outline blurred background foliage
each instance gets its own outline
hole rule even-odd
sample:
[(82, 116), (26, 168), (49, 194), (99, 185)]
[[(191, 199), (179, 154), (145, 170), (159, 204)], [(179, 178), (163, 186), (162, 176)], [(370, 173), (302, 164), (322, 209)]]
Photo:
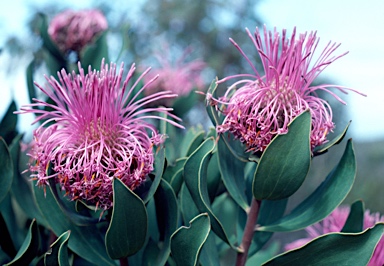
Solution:
[[(135, 3), (131, 2), (122, 6), (121, 1), (94, 1), (90, 7), (97, 8), (103, 11), (109, 22), (108, 41), (110, 49), (110, 59), (118, 63), (124, 61), (127, 66), (134, 62), (139, 66), (149, 66), (157, 63), (153, 55), (161, 50), (164, 43), (170, 44), (172, 53), (179, 54), (187, 47), (192, 47), (193, 51), (191, 57), (204, 59), (208, 66), (204, 73), (207, 89), (209, 84), (216, 76), (220, 78), (238, 73), (248, 73), (252, 70), (234, 46), (229, 42), (228, 37), (233, 38), (254, 62), (258, 60), (252, 43), (244, 30), (247, 26), (252, 32), (256, 26), (262, 26), (262, 16), (256, 12), (259, 1), (243, 0), (238, 1), (220, 0), (194, 1), (190, 0), (168, 0), (152, 1), (146, 0)], [(384, 140), (372, 142), (355, 142), (358, 170), (355, 185), (345, 201), (349, 204), (360, 198), (364, 201), (368, 210), (384, 213), (384, 194), (382, 190), (384, 186)], [(37, 34), (39, 26), (38, 14), (43, 13), (50, 17), (71, 6), (54, 3), (43, 6), (31, 5), (31, 16), (27, 26), (31, 34), (21, 37), (16, 34), (4, 41), (1, 56), (7, 58), (7, 63), (2, 69), (8, 78), (14, 78), (13, 73), (15, 69), (26, 68), (34, 53), (35, 58), (40, 58), (40, 63), (43, 67), (43, 53), (40, 48), (42, 43)], [(342, 144), (334, 147), (331, 152), (314, 158), (309, 175), (300, 190), (291, 198), (287, 211), (289, 211), (316, 188), (331, 167), (335, 166), (343, 151), (346, 140), (352, 136), (348, 133)], [(342, 130), (350, 119), (344, 106), (329, 97), (330, 102), (333, 107), (336, 125), (336, 134)], [(205, 113), (202, 102), (192, 111), (193, 115), (187, 117), (187, 122), (192, 124), (203, 123), (205, 127), (210, 123), (204, 114), (197, 122), (195, 112)], [(13, 94), (16, 99), (20, 93), (27, 93), (15, 87)], [(131, 5), (135, 5), (136, 12), (134, 16), (129, 10)], [(274, 238), (289, 237), (287, 234), (281, 235), (277, 234)], [(44, 74), (44, 67), (38, 72)]]

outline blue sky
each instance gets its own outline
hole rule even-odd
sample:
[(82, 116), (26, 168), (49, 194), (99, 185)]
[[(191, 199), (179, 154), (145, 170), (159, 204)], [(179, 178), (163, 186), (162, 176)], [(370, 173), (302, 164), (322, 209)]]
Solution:
[[(345, 107), (348, 111), (346, 121), (353, 119), (350, 131), (355, 140), (371, 140), (384, 138), (384, 125), (383, 121), (384, 109), (384, 55), (382, 51), (384, 47), (384, 1), (376, 0), (341, 0), (337, 1), (327, 0), (292, 0), (288, 1), (274, 0), (263, 0), (257, 7), (256, 12), (269, 29), (276, 26), (278, 30), (285, 28), (290, 31), (296, 26), (298, 32), (317, 30), (321, 39), (320, 46), (324, 46), (331, 40), (342, 44), (338, 52), (350, 51), (348, 55), (338, 60), (328, 68), (322, 75), (331, 79), (335, 84), (347, 86), (366, 93), (369, 97), (363, 97), (353, 93), (343, 95), (343, 99), (349, 104)], [(29, 0), (14, 0), (10, 1), (0, 1), (0, 37), (10, 33), (26, 34), (25, 23), (28, 16)], [(5, 110), (16, 88), (25, 88), (24, 68), (15, 71), (12, 82), (7, 90), (4, 85), (0, 101), (0, 115)], [(78, 8), (89, 7), (91, 1), (68, 1), (66, 5)], [(0, 68), (0, 77), (3, 85), (10, 82)], [(26, 95), (17, 95), (19, 102), (27, 102)], [(1, 54), (0, 59), (0, 65), (6, 64), (7, 57)], [(42, 4), (51, 2), (46, 0), (33, 0), (34, 3)], [(3, 38), (0, 38), (1, 46)]]

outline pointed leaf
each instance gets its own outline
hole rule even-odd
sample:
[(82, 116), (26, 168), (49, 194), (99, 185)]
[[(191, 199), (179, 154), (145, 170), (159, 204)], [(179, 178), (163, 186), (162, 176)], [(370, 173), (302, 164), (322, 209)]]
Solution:
[(171, 236), (177, 228), (178, 215), (178, 211), (177, 200), (174, 192), (171, 186), (164, 180), (162, 180), (158, 189), (155, 195), (155, 199), (157, 218), (160, 234), (160, 239), (163, 243), (160, 251), (157, 255), (155, 260), (150, 263), (150, 265), (165, 265), (169, 255), (170, 251), (170, 244)]
[(180, 147), (180, 157), (188, 157), (192, 152), (196, 150), (196, 148), (200, 146), (200, 145), (203, 141), (205, 136), (205, 132), (202, 128), (200, 129), (193, 127), (191, 127), (187, 132), (182, 141)]
[(37, 256), (39, 248), (40, 237), (39, 230), (37, 225), (36, 220), (32, 220), (29, 230), (25, 239), (23, 243), (15, 257), (12, 261), (6, 264), (7, 266), (10, 265), (27, 265)]
[[(20, 142), (23, 136), (22, 134), (21, 134), (14, 138), (9, 147), (9, 150), (12, 158), (14, 170), (14, 177), (12, 182), (11, 191), (14, 200), (15, 199), (19, 206), (30, 219), (36, 218), (40, 225), (45, 225), (44, 219), (37, 206), (33, 198), (32, 191), (31, 182), (25, 179), (21, 174), (19, 166), (21, 157), (26, 155), (20, 153)], [(23, 163), (21, 161), (21, 166)]]
[(134, 254), (139, 251), (144, 244), (146, 238), (147, 226), (148, 222), (146, 209), (143, 201), (135, 194), (120, 180), (115, 178), (113, 182), (113, 208), (111, 221), (105, 236), (105, 243), (108, 254), (112, 259), (118, 259), (127, 257)]
[(300, 188), (309, 170), (311, 157), (310, 142), (311, 118), (309, 111), (306, 111), (294, 119), (288, 127), (289, 129), (288, 133), (283, 135), (277, 135), (267, 147), (263, 153), (258, 164), (252, 186), (254, 197), (259, 200), (276, 200), (286, 198), (290, 196)]
[(48, 26), (47, 17), (43, 13), (39, 13), (40, 21), (40, 34), (43, 41), (43, 45), (56, 60), (62, 63), (63, 63), (63, 68), (65, 65), (65, 60), (61, 52), (54, 42), (53, 42), (48, 33)]
[(11, 187), (13, 179), (13, 164), (10, 152), (7, 145), (4, 140), (4, 139), (0, 137), (0, 170), (1, 168), (0, 175), (0, 203), (1, 203), (3, 199), (4, 199)]
[(68, 250), (67, 246), (70, 235), (70, 231), (66, 231), (61, 235), (58, 238), (51, 246), (51, 250), (48, 254), (48, 251), (44, 256), (44, 264), (46, 265), (50, 265), (69, 266)]
[(114, 262), (108, 257), (102, 236), (95, 225), (83, 226), (78, 226), (71, 221), (61, 210), (53, 195), (52, 188), (48, 186), (46, 188), (46, 196), (44, 196), (44, 190), (37, 186), (35, 180), (33, 183), (33, 193), (38, 207), (52, 231), (58, 236), (69, 230), (72, 232), (68, 242), (68, 247), (74, 252), (83, 258), (96, 265), (114, 265)]
[(350, 233), (357, 233), (363, 231), (364, 223), (364, 203), (360, 200), (358, 200), (351, 205), (350, 212), (346, 221), (341, 231), (341, 232)]
[(102, 33), (101, 33), (94, 42), (85, 46), (85, 47), (81, 53), (81, 63), (87, 70), (88, 66), (92, 66), (92, 69), (99, 69), (102, 61), (104, 59), (106, 64), (107, 63), (109, 62), (108, 50), (107, 37), (107, 33), (106, 31)]
[[(289, 199), (284, 199), (280, 200), (276, 200), (272, 201), (266, 200), (262, 201), (257, 222), (258, 225), (266, 225), (272, 223), (277, 220), (281, 218), (284, 214), (288, 200)], [(251, 256), (263, 248), (263, 247), (273, 235), (273, 232), (266, 232), (256, 231), (254, 235), (252, 244), (248, 255)]]
[(228, 191), (231, 196), (240, 207), (245, 211), (249, 208), (249, 205), (245, 193), (245, 186), (244, 173), (245, 163), (233, 157), (224, 141), (222, 137), (220, 137), (218, 143), (218, 155), (219, 167), (221, 174), (223, 182)]
[(214, 140), (210, 138), (204, 141), (195, 152), (191, 154), (191, 155), (186, 162), (184, 168), (184, 180), (187, 187), (198, 209), (202, 213), (207, 212), (210, 218), (212, 229), (222, 240), (231, 245), (221, 223), (213, 213), (211, 209), (207, 187), (207, 167), (212, 153), (215, 146)]
[(350, 125), (352, 121), (349, 121), (349, 122), (343, 131), (337, 136), (333, 139), (322, 145), (315, 148), (313, 152), (314, 154), (314, 156), (322, 154), (328, 151), (328, 149), (335, 145), (340, 143), (344, 138)]
[(349, 139), (344, 153), (340, 161), (318, 188), (289, 214), (271, 224), (266, 225), (258, 228), (259, 231), (271, 231), (275, 232), (282, 231), (293, 231), (302, 229), (323, 219), (331, 213), (345, 198), (351, 189), (355, 179), (356, 171), (356, 164), (354, 151), (352, 141)]
[(0, 212), (0, 250), (4, 251), (7, 255), (8, 257), (12, 258), (16, 256), (17, 252), (15, 248), (9, 231), (7, 227), (7, 225), (2, 214)]
[(285, 265), (291, 265), (304, 266), (309, 265), (313, 266), (320, 265), (367, 265), (377, 244), (384, 232), (384, 223), (379, 223), (375, 227), (365, 230), (364, 232), (355, 234), (339, 233), (333, 233), (324, 235), (317, 238), (300, 248), (282, 254), (276, 257), (264, 264), (269, 266), (276, 265), (280, 266)]
[(152, 198), (156, 191), (160, 183), (161, 178), (163, 174), (165, 161), (165, 151), (164, 149), (160, 149), (155, 155), (155, 161), (154, 165), (155, 169), (155, 176), (150, 188), (149, 188), (148, 192), (143, 199), (143, 201), (145, 204)]
[(190, 227), (181, 226), (171, 237), (171, 248), (172, 256), (175, 261), (177, 265), (189, 266), (190, 265), (192, 266), (197, 265), (199, 256), (201, 250), (203, 245), (207, 239), (210, 231), (210, 221), (208, 214), (204, 213), (197, 216), (190, 221)]
[(0, 137), (4, 138), (5, 141), (8, 145), (17, 134), (16, 130), (17, 122), (17, 115), (13, 113), (17, 110), (14, 100), (13, 99), (9, 106), (0, 123)]

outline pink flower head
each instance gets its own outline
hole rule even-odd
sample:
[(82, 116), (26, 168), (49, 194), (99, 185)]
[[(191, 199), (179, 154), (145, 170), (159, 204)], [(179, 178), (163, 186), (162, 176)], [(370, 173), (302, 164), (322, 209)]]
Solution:
[[(128, 84), (131, 80), (135, 70), (134, 63), (123, 81), (124, 64), (117, 73), (116, 64), (105, 64), (103, 60), (100, 71), (89, 69), (86, 75), (79, 62), (79, 75), (74, 72), (68, 74), (64, 69), (58, 74), (59, 82), (54, 77), (46, 78), (49, 84), (46, 89), (36, 84), (42, 92), (46, 94), (54, 104), (35, 99), (35, 103), (23, 106), (19, 113), (33, 113), (38, 115), (34, 123), (39, 121), (43, 123), (34, 131), (34, 145), (29, 155), (35, 162), (30, 165), (31, 177), (38, 179), (38, 185), (44, 186), (48, 184), (48, 179), (53, 178), (58, 182), (72, 200), (80, 199), (102, 208), (107, 209), (112, 206), (112, 182), (114, 178), (119, 178), (132, 190), (139, 186), (153, 169), (154, 159), (153, 146), (164, 142), (164, 136), (160, 134), (154, 126), (144, 120), (149, 119), (163, 119), (177, 127), (183, 127), (172, 120), (162, 118), (150, 113), (155, 112), (166, 113), (175, 119), (180, 119), (168, 113), (172, 108), (149, 108), (145, 106), (159, 99), (176, 97), (169, 91), (164, 91), (149, 95), (141, 99), (136, 98), (156, 79), (151, 80), (134, 94), (135, 88), (150, 69), (146, 70), (129, 89)], [(49, 168), (53, 169), (53, 173), (48, 173)]]
[[(339, 232), (342, 230), (350, 212), (350, 208), (347, 206), (341, 206), (336, 208), (333, 212), (322, 221), (316, 224), (310, 226), (305, 229), (307, 233), (308, 237), (303, 239), (300, 239), (286, 245), (284, 248), (286, 251), (298, 248), (306, 244), (313, 239), (325, 234)], [(384, 265), (384, 238), (383, 236), (377, 245), (370, 261), (368, 265), (373, 266)], [(384, 222), (384, 216), (382, 216), (378, 213), (371, 213), (367, 209), (364, 214), (364, 219), (363, 228), (364, 230), (368, 228), (373, 227), (376, 223), (380, 222)]]
[(229, 39), (245, 58), (253, 70), (254, 74), (242, 74), (230, 76), (216, 82), (219, 84), (234, 78), (243, 78), (230, 86), (222, 98), (214, 99), (209, 94), (207, 100), (212, 104), (217, 105), (218, 103), (222, 105), (221, 109), (225, 116), (223, 123), (217, 127), (218, 133), (230, 132), (243, 143), (247, 145), (248, 151), (263, 151), (277, 134), (285, 134), (288, 130), (288, 124), (296, 117), (308, 108), (312, 116), (311, 149), (327, 142), (327, 134), (334, 129), (335, 125), (332, 121), (332, 111), (328, 103), (317, 96), (316, 91), (323, 90), (329, 93), (342, 103), (344, 102), (327, 88), (334, 87), (345, 93), (347, 88), (339, 86), (324, 84), (314, 86), (310, 85), (320, 73), (331, 63), (347, 53), (335, 57), (331, 54), (340, 46), (335, 43), (328, 43), (314, 64), (312, 59), (319, 40), (316, 36), (316, 32), (306, 33), (296, 36), (296, 28), (289, 40), (286, 35), (286, 30), (282, 30), (282, 36), (275, 29), (272, 33), (264, 27), (264, 33), (262, 37), (257, 27), (253, 37), (248, 28), (246, 30), (258, 53), (262, 64), (264, 73), (260, 74), (252, 62), (233, 39)]
[[(206, 65), (202, 60), (197, 59), (190, 62), (185, 62), (185, 58), (191, 53), (191, 49), (186, 49), (181, 57), (176, 62), (172, 62), (169, 58), (170, 57), (169, 52), (158, 54), (157, 58), (161, 65), (161, 67), (153, 70), (153, 74), (148, 75), (145, 80), (151, 79), (156, 74), (160, 75), (158, 79), (150, 85), (145, 93), (147, 95), (161, 91), (169, 90), (175, 93), (179, 96), (186, 96), (194, 89), (201, 89), (204, 87), (204, 83), (201, 77), (201, 73)], [(175, 99), (162, 99), (153, 104), (160, 105), (171, 106), (174, 100)]]
[(103, 14), (98, 10), (81, 10), (83, 11), (66, 10), (53, 18), (48, 28), (48, 32), (53, 41), (58, 45), (59, 49), (65, 53), (71, 51), (79, 52), (88, 44), (89, 44), (94, 40), (95, 36), (106, 30), (108, 27), (107, 21)]

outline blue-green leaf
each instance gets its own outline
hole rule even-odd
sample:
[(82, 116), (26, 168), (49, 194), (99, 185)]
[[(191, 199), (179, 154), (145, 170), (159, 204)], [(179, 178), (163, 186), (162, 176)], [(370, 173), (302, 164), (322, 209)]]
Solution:
[(149, 189), (146, 194), (142, 197), (143, 201), (145, 204), (152, 198), (156, 191), (160, 183), (161, 178), (163, 174), (165, 161), (165, 149), (161, 149), (156, 153), (155, 158), (155, 163), (154, 165), (155, 169), (154, 176), (155, 174), (154, 180), (153, 180)]
[(119, 179), (115, 178), (113, 182), (113, 208), (111, 221), (105, 236), (105, 243), (108, 254), (112, 259), (118, 259), (127, 257), (132, 255), (139, 251), (144, 244), (146, 237), (148, 220), (145, 206), (143, 201), (135, 194)]
[(5, 265), (11, 265), (28, 265), (37, 255), (39, 248), (40, 239), (39, 230), (37, 225), (36, 220), (32, 220), (29, 230), (25, 239), (22, 245), (16, 255), (14, 259), (10, 262)]
[(178, 211), (177, 200), (172, 188), (165, 180), (162, 180), (158, 189), (155, 195), (155, 200), (157, 219), (160, 235), (160, 240), (162, 243), (162, 248), (157, 255), (155, 260), (148, 265), (164, 265), (169, 255), (170, 251), (170, 242), (171, 236), (177, 228), (178, 215)]
[(384, 232), (384, 224), (379, 222), (375, 227), (368, 229), (361, 233), (332, 233), (321, 236), (315, 239), (302, 247), (282, 254), (272, 259), (263, 265), (270, 266), (274, 265), (281, 266), (286, 265), (305, 266), (309, 265), (313, 266), (322, 265), (367, 265), (377, 244)]
[(218, 155), (219, 167), (221, 174), (223, 182), (228, 191), (231, 196), (240, 207), (245, 211), (249, 208), (245, 192), (245, 184), (244, 173), (245, 163), (233, 157), (233, 156), (229, 151), (227, 146), (224, 142), (223, 138), (220, 136), (218, 143)]
[(16, 130), (17, 122), (17, 115), (13, 113), (17, 110), (16, 105), (14, 100), (12, 100), (0, 123), (0, 137), (4, 138), (5, 142), (9, 144), (17, 134)]
[(363, 231), (364, 223), (364, 205), (363, 201), (359, 200), (355, 202), (351, 205), (351, 207), (350, 212), (346, 221), (341, 231), (341, 232), (350, 233), (357, 233)]
[(16, 250), (6, 223), (2, 214), (0, 212), (0, 250), (4, 251), (7, 255), (7, 257), (8, 257), (12, 258), (16, 256), (17, 252)]
[(171, 237), (171, 250), (172, 256), (175, 261), (177, 265), (190, 266), (188, 265), (194, 266), (198, 264), (199, 255), (203, 245), (207, 239), (210, 231), (210, 221), (209, 217), (207, 213), (204, 213), (197, 216), (190, 221), (190, 227), (181, 226)]
[(48, 186), (46, 188), (46, 192), (36, 185), (36, 180), (33, 183), (33, 192), (37, 205), (45, 220), (54, 233), (58, 236), (69, 230), (72, 232), (68, 242), (68, 247), (74, 252), (80, 256), (96, 265), (114, 265), (114, 262), (109, 257), (106, 251), (106, 248), (101, 234), (95, 225), (83, 226), (78, 226), (71, 221), (62, 211), (54, 197), (52, 192), (52, 188)]
[(0, 137), (0, 170), (1, 168), (0, 175), (0, 204), (9, 191), (11, 187), (13, 179), (13, 164), (10, 152), (7, 145), (4, 140), (4, 139)]
[(352, 141), (349, 139), (344, 153), (339, 163), (331, 172), (324, 181), (313, 193), (294, 209), (291, 213), (272, 223), (258, 228), (259, 231), (271, 231), (275, 232), (280, 231), (293, 231), (302, 229), (323, 219), (331, 213), (345, 198), (351, 189), (355, 179), (356, 171), (356, 164), (354, 151)]
[(195, 152), (191, 154), (191, 155), (186, 162), (184, 168), (184, 180), (187, 187), (198, 209), (202, 213), (207, 212), (210, 218), (212, 229), (221, 239), (231, 245), (221, 223), (213, 213), (211, 209), (207, 186), (207, 167), (215, 145), (213, 138), (208, 138), (203, 142)]
[(349, 121), (349, 122), (343, 131), (337, 136), (331, 140), (324, 144), (315, 148), (313, 152), (314, 156), (322, 154), (328, 151), (328, 149), (335, 145), (340, 143), (344, 138), (351, 123), (351, 121)]
[(54, 243), (50, 246), (51, 250), (44, 255), (44, 264), (48, 266), (50, 265), (69, 266), (68, 250), (67, 248), (68, 242), (70, 235), (70, 231), (67, 231), (60, 235)]
[(103, 58), (105, 59), (105, 63), (109, 63), (108, 49), (107, 38), (107, 33), (106, 31), (102, 33), (101, 33), (93, 43), (86, 45), (81, 53), (81, 57), (80, 55), (82, 66), (87, 69), (89, 67), (87, 66), (92, 66), (92, 69), (99, 69)]
[(263, 153), (258, 164), (255, 174), (252, 187), (254, 197), (259, 200), (276, 200), (286, 198), (290, 196), (300, 188), (309, 170), (311, 158), (310, 136), (311, 126), (311, 116), (309, 111), (305, 111), (293, 120), (288, 127), (289, 129), (288, 133), (283, 135), (277, 135), (271, 142)]

